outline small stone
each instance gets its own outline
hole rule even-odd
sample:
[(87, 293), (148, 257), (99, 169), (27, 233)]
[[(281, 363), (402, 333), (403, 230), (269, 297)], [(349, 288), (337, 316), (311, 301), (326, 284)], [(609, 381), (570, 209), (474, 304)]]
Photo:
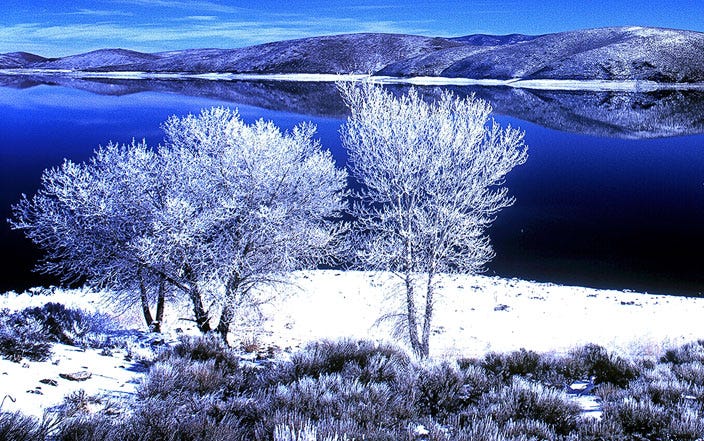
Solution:
[(35, 389), (33, 390), (27, 390), (26, 392), (30, 394), (43, 395), (43, 392), (40, 390)]
[(88, 371), (78, 371), (80, 372), (70, 373), (60, 373), (59, 376), (64, 379), (71, 381), (84, 381), (90, 378), (91, 378), (92, 374)]
[(39, 380), (40, 383), (52, 386), (58, 386), (58, 382), (56, 380), (52, 379), (43, 379)]

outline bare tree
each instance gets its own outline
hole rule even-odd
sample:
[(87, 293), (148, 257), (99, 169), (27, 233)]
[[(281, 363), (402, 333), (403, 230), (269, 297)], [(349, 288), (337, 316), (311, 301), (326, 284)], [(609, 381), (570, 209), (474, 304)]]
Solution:
[(441, 272), (478, 273), (495, 254), (485, 231), (500, 210), (514, 203), (503, 183), (505, 175), (516, 166), (525, 162), (527, 155), (522, 132), (510, 128), (502, 129), (490, 119), (491, 107), (484, 101), (472, 98), (460, 99), (446, 92), (436, 102), (426, 103), (414, 89), (398, 98), (381, 88), (365, 82), (361, 84), (342, 83), (338, 86), (351, 112), (342, 130), (342, 141), (348, 152), (352, 173), (361, 186), (352, 209), (360, 239), (358, 256), (365, 267), (391, 271), (401, 279), (405, 298), (405, 321), (412, 349), (420, 356), (428, 356), (437, 278)]

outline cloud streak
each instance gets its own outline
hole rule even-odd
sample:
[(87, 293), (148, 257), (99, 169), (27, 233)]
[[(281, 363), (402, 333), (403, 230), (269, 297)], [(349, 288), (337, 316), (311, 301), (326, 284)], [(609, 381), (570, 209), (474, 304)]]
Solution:
[[(0, 28), (0, 53), (25, 50), (48, 56), (61, 56), (106, 47), (119, 47), (147, 52), (200, 47), (214, 47), (231, 48), (282, 40), (332, 34), (367, 32), (406, 33), (424, 33), (428, 30), (419, 22), (400, 23), (391, 21), (366, 21), (349, 18), (324, 18), (314, 19), (299, 17), (276, 20), (221, 20), (214, 16), (189, 16), (182, 19), (156, 23), (132, 23), (128, 25), (112, 22), (86, 23), (46, 26), (40, 23), (22, 23)], [(76, 48), (62, 53), (49, 53), (51, 47)]]
[(155, 8), (182, 9), (186, 10), (231, 13), (242, 12), (243, 8), (225, 5), (223, 4), (211, 1), (202, 1), (164, 0), (116, 0), (120, 3), (136, 6)]
[(103, 10), (87, 9), (83, 8), (73, 12), (69, 12), (65, 14), (70, 15), (92, 16), (111, 17), (123, 17), (134, 16), (134, 13), (125, 11), (109, 10)]

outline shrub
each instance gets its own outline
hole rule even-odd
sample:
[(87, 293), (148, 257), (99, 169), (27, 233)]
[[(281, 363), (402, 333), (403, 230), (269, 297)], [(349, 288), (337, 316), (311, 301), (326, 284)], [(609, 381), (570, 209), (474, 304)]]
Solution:
[(289, 425), (276, 425), (274, 432), (274, 441), (317, 441), (317, 430), (314, 424), (310, 423), (306, 423), (299, 428)]
[(494, 378), (491, 378), (485, 369), (479, 366), (470, 365), (462, 369), (464, 380), (463, 397), (469, 403), (476, 404), (481, 396), (489, 392), (492, 388), (499, 387), (499, 385)]
[(474, 417), (456, 433), (453, 436), (453, 440), (460, 441), (503, 441), (507, 439), (502, 434), (499, 425), (490, 417), (484, 416), (482, 417)]
[(7, 310), (0, 311), (0, 356), (18, 362), (24, 358), (34, 361), (46, 361), (51, 355), (51, 345), (48, 340), (49, 336), (44, 327), (40, 322), (33, 318), (17, 312), (11, 313)]
[(41, 307), (27, 308), (22, 311), (23, 315), (31, 316), (44, 325), (52, 340), (53, 341), (70, 345), (74, 345), (82, 339), (87, 333), (104, 330), (105, 323), (108, 319), (104, 315), (98, 314), (90, 314), (78, 309), (66, 308), (63, 304), (57, 303), (48, 303)]
[(364, 384), (354, 379), (345, 378), (340, 374), (324, 374), (317, 378), (304, 377), (288, 385), (279, 385), (272, 393), (271, 404), (273, 408), (298, 413), (313, 420), (338, 419), (346, 419), (352, 421), (359, 428), (365, 430), (377, 427), (394, 427), (409, 419), (413, 414), (412, 403), (408, 402), (404, 396), (383, 383), (374, 383)]
[(405, 375), (410, 364), (410, 357), (399, 348), (389, 344), (379, 344), (366, 340), (355, 341), (350, 339), (343, 339), (338, 341), (326, 340), (309, 344), (304, 350), (292, 356), (290, 374), (290, 381), (307, 376), (316, 378), (324, 374), (339, 373), (345, 372), (347, 377), (354, 377), (363, 382), (395, 382)]
[(514, 375), (529, 376), (533, 376), (544, 369), (542, 358), (538, 353), (522, 349), (505, 354), (491, 352), (482, 359), (481, 366), (505, 382), (509, 382)]
[(48, 433), (48, 427), (44, 422), (32, 417), (26, 416), (18, 412), (0, 412), (0, 440), (27, 441), (32, 441), (44, 439)]
[(510, 386), (505, 386), (498, 390), (487, 394), (481, 404), (478, 412), (486, 411), (490, 415), (501, 425), (510, 421), (529, 420), (541, 421), (549, 425), (557, 434), (566, 435), (577, 427), (577, 420), (582, 409), (563, 392), (515, 377)]
[(692, 441), (704, 439), (704, 420), (701, 415), (691, 408), (682, 406), (678, 406), (673, 412), (673, 416), (667, 431), (670, 439), (681, 441)]
[(546, 422), (530, 419), (522, 419), (516, 421), (512, 420), (508, 421), (503, 430), (504, 435), (510, 439), (523, 436), (532, 439), (544, 441), (557, 441), (559, 438), (552, 426), (548, 425)]
[(638, 377), (640, 373), (634, 364), (620, 357), (610, 355), (603, 347), (593, 344), (589, 344), (571, 351), (565, 360), (564, 368), (564, 373), (567, 378), (575, 379), (595, 377), (595, 383), (610, 383), (622, 388), (627, 387), (629, 382)]
[(671, 348), (667, 350), (661, 359), (661, 362), (668, 363), (673, 363), (674, 365), (678, 365), (696, 361), (704, 363), (704, 340), (700, 340), (696, 342), (686, 344), (676, 348)]
[(678, 380), (697, 386), (704, 386), (704, 364), (699, 361), (693, 361), (675, 365), (673, 368), (673, 372)]
[(219, 391), (227, 385), (225, 375), (215, 364), (215, 360), (203, 361), (191, 361), (184, 359), (173, 359), (173, 360), (157, 362), (152, 367), (137, 389), (137, 396), (141, 399), (155, 398), (162, 399), (172, 396), (197, 394), (202, 395)]
[(686, 396), (690, 394), (690, 387), (678, 380), (652, 380), (650, 381), (640, 379), (632, 383), (628, 391), (628, 395), (638, 398), (647, 397), (655, 404), (671, 407), (678, 403)]
[(60, 432), (56, 439), (59, 441), (104, 441), (123, 440), (121, 432), (122, 427), (119, 423), (104, 415), (99, 414), (93, 415), (84, 415), (73, 418), (68, 418), (63, 421), (60, 428)]
[(634, 438), (623, 433), (621, 425), (618, 421), (611, 419), (595, 419), (589, 418), (581, 421), (578, 427), (577, 439), (581, 441), (630, 441)]
[(631, 397), (627, 397), (619, 402), (613, 403), (606, 403), (604, 407), (604, 418), (616, 422), (621, 426), (624, 433), (632, 438), (637, 437), (641, 437), (647, 439), (663, 439), (665, 434), (665, 430), (669, 423), (669, 418), (665, 408), (655, 404), (648, 398), (635, 399)]
[(466, 393), (464, 374), (455, 363), (443, 362), (438, 364), (427, 363), (419, 369), (415, 387), (416, 395), (415, 406), (420, 415), (444, 418), (460, 410), (469, 401)]
[(213, 333), (202, 336), (180, 336), (179, 343), (172, 348), (161, 353), (157, 359), (159, 361), (164, 361), (181, 359), (198, 362), (213, 361), (214, 366), (226, 373), (232, 373), (236, 371), (239, 365), (239, 358), (237, 354), (234, 350), (227, 346), (223, 339)]

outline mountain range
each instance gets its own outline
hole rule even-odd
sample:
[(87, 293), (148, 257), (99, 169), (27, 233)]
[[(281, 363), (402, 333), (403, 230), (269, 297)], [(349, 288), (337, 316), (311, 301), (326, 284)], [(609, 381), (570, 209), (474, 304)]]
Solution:
[(515, 34), (501, 36), (477, 35), (449, 38), (373, 33), (326, 36), (276, 42), (236, 49), (195, 49), (154, 53), (144, 53), (120, 49), (102, 49), (86, 53), (58, 58), (47, 58), (23, 52), (0, 54), (0, 70), (28, 69), (46, 71), (186, 73), (190, 74), (213, 73), (277, 74), (300, 73), (325, 74), (370, 74), (397, 77), (431, 76), (436, 77), (507, 80), (516, 79), (539, 80), (643, 80), (664, 83), (704, 83), (704, 33), (692, 31), (642, 27), (612, 27), (564, 32), (534, 36)]

